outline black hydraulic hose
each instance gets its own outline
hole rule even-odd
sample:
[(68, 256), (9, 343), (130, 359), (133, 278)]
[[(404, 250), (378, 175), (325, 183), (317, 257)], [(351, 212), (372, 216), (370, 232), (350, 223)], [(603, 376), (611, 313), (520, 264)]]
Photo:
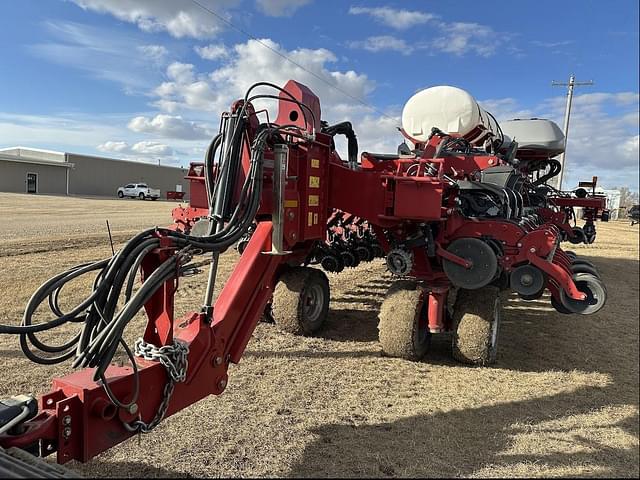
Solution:
[(352, 124), (347, 121), (323, 128), (323, 132), (324, 132), (332, 136), (339, 134), (343, 135), (347, 138), (348, 144), (348, 153), (349, 163), (356, 164), (358, 159), (358, 142)]
[[(110, 258), (89, 263), (83, 263), (56, 275), (42, 284), (29, 299), (20, 325), (0, 325), (0, 334), (19, 334), (21, 349), (29, 359), (39, 364), (55, 364), (75, 356), (74, 368), (82, 367), (95, 368), (94, 380), (102, 380), (106, 393), (114, 404), (125, 408), (136, 402), (139, 392), (138, 370), (134, 356), (123, 338), (124, 329), (165, 283), (185, 272), (195, 248), (199, 253), (224, 251), (242, 237), (252, 225), (260, 207), (263, 185), (264, 154), (269, 144), (281, 142), (289, 129), (300, 129), (293, 125), (278, 126), (267, 124), (257, 131), (250, 147), (251, 154), (249, 168), (233, 209), (229, 209), (220, 228), (206, 236), (198, 237), (165, 228), (147, 229), (134, 236)], [(208, 185), (207, 193), (210, 204), (216, 197), (216, 191), (219, 187), (219, 178), (213, 179), (213, 166), (217, 152), (221, 151), (219, 169), (239, 167), (247, 135), (248, 119), (245, 102), (237, 114), (238, 119), (228, 137), (231, 141), (220, 151), (224, 137), (222, 133), (212, 139), (206, 156), (205, 181)], [(134, 374), (133, 398), (126, 406), (112, 394), (104, 375), (118, 348), (122, 347), (131, 361)], [(159, 245), (161, 237), (169, 240), (172, 247), (180, 250), (153, 271), (134, 293), (134, 284), (144, 258)], [(87, 274), (95, 274), (92, 291), (74, 307), (64, 312), (59, 303), (62, 290), (68, 283)], [(81, 323), (81, 331), (59, 345), (49, 345), (35, 335), (67, 323)], [(245, 96), (245, 101), (253, 88), (261, 85), (272, 86), (291, 98), (278, 99), (298, 103), (304, 116), (307, 111), (313, 116), (313, 111), (298, 101), (289, 93), (265, 82), (252, 86)], [(47, 321), (34, 323), (36, 312), (45, 301), (54, 317)], [(238, 180), (232, 176), (224, 191), (235, 192)], [(119, 302), (124, 296), (124, 306), (119, 307)], [(288, 131), (299, 137), (299, 132)]]

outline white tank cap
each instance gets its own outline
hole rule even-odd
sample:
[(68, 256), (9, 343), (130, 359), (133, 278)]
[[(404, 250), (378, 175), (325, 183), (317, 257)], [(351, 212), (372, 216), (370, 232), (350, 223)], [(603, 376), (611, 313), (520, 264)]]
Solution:
[(489, 136), (494, 136), (498, 134), (499, 126), (493, 117), (480, 107), (474, 98), (466, 91), (456, 87), (448, 86), (435, 86), (420, 91), (410, 98), (405, 105), (402, 114), (402, 125), (405, 132), (411, 137), (420, 142), (426, 142), (434, 126), (444, 132), (456, 137), (464, 137), (473, 144), (480, 144)]

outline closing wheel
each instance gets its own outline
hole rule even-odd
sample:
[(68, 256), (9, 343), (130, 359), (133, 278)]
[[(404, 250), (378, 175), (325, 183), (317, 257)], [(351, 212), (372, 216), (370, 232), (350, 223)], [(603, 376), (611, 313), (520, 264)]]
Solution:
[(570, 243), (575, 244), (587, 243), (586, 237), (584, 231), (579, 227), (575, 227), (571, 229), (573, 230), (574, 236), (569, 238)]
[(572, 260), (572, 264), (585, 264), (597, 270), (595, 266), (592, 262), (588, 260), (584, 257), (577, 256)]
[(490, 285), (479, 290), (459, 290), (453, 314), (454, 327), (453, 342), (453, 357), (463, 363), (485, 366), (495, 363), (497, 354), (498, 337), (501, 314), (500, 290)]
[(302, 335), (310, 335), (319, 331), (326, 321), (330, 301), (328, 280), (323, 271), (308, 267), (297, 267), (285, 272), (279, 279), (274, 291), (271, 310), (274, 322), (279, 329), (286, 332)]
[(345, 250), (340, 252), (340, 255), (343, 263), (345, 267), (350, 267), (354, 268), (358, 266), (360, 262), (359, 258), (350, 251), (349, 250)]
[(551, 303), (554, 309), (559, 313), (567, 315), (571, 314), (573, 312), (569, 311), (566, 307), (564, 307), (560, 301), (556, 300), (556, 298), (552, 296), (551, 299)]
[(577, 273), (588, 273), (598, 278), (600, 278), (600, 276), (597, 270), (592, 266), (586, 263), (583, 263), (577, 262), (571, 265), (571, 269), (574, 274)]
[(418, 287), (416, 282), (407, 280), (400, 280), (393, 283), (389, 288), (380, 309), (378, 331), (383, 353), (388, 356), (402, 358), (414, 361), (420, 360), (427, 352), (430, 345), (431, 335), (428, 330), (427, 309), (427, 304), (424, 300), (423, 291)]
[(602, 309), (606, 303), (607, 295), (606, 290), (600, 280), (592, 274), (586, 273), (577, 273), (573, 275), (573, 280), (578, 290), (586, 295), (586, 300), (575, 300), (571, 298), (562, 290), (560, 290), (560, 299), (563, 306), (572, 313), (587, 315), (595, 313)]

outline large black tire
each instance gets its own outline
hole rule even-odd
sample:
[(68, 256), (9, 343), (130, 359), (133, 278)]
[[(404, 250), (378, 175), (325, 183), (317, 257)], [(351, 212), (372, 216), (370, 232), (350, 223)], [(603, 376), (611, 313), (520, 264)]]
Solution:
[(498, 337), (501, 314), (501, 300), (499, 288), (488, 286), (477, 290), (459, 290), (453, 314), (454, 330), (452, 342), (453, 352), (453, 357), (460, 362), (473, 365), (486, 366), (495, 363), (497, 354)]
[(117, 194), (118, 198), (122, 199), (124, 197), (124, 193), (122, 191), (118, 191)]
[(414, 361), (420, 360), (427, 352), (430, 346), (431, 335), (428, 330), (427, 309), (423, 294), (423, 290), (418, 287), (416, 281), (400, 280), (393, 283), (389, 288), (380, 309), (378, 331), (383, 353), (388, 356), (401, 358)]
[(280, 330), (297, 335), (311, 335), (319, 331), (323, 326), (326, 320), (329, 308), (330, 297), (328, 280), (325, 274), (320, 270), (308, 267), (296, 267), (285, 272), (280, 278), (275, 288), (271, 309), (274, 322)]
[(139, 195), (139, 199), (144, 201), (145, 200), (145, 196), (144, 193), (141, 192)]

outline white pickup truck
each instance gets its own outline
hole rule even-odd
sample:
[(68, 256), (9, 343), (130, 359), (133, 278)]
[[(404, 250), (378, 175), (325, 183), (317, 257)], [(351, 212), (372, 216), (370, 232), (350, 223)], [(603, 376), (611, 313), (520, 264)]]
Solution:
[(155, 189), (149, 188), (148, 184), (140, 183), (132, 183), (126, 185), (123, 187), (119, 187), (117, 191), (117, 196), (120, 198), (128, 197), (131, 198), (138, 198), (144, 200), (148, 198), (152, 200), (157, 200), (160, 196), (160, 189)]

